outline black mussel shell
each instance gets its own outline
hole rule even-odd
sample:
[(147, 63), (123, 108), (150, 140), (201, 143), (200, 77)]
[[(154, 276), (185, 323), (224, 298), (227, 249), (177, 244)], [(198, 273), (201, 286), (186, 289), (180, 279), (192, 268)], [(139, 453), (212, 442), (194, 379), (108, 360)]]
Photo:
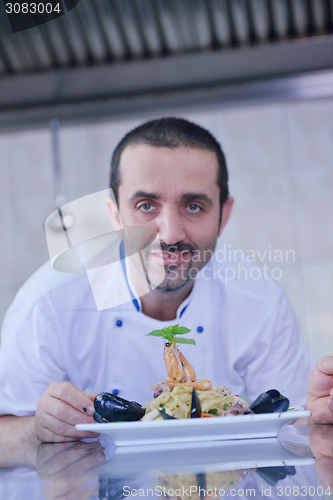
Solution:
[(174, 417), (166, 413), (165, 411), (159, 410), (159, 412), (163, 419), (167, 420), (170, 419), (176, 419), (176, 417)]
[(283, 397), (273, 401), (273, 412), (277, 412), (279, 413), (287, 411), (290, 405), (290, 403), (288, 399), (284, 397)]
[(97, 413), (102, 419), (106, 419), (108, 422), (125, 421), (136, 421), (141, 419), (145, 414), (145, 410), (137, 403), (131, 402), (112, 394), (104, 392), (97, 395), (94, 401), (94, 406)]
[(93, 419), (98, 423), (105, 423), (105, 421), (103, 421), (100, 415), (96, 412), (93, 415)]
[(288, 399), (281, 395), (281, 394), (277, 389), (272, 389), (262, 394), (251, 404), (250, 409), (255, 413), (269, 413), (276, 412), (280, 413), (288, 410), (290, 403)]
[(201, 406), (200, 402), (199, 397), (195, 388), (193, 387), (192, 395), (191, 412), (191, 418), (200, 418), (202, 413)]
[(272, 413), (273, 411), (273, 403), (270, 396), (266, 393), (262, 393), (250, 406), (250, 409), (255, 413), (257, 414), (262, 413)]
[(271, 397), (272, 401), (274, 401), (282, 397), (281, 393), (277, 390), (276, 389), (272, 389), (265, 392)]
[[(142, 480), (137, 480), (136, 478), (130, 479), (125, 477), (118, 479), (111, 478), (107, 476), (99, 476), (99, 492), (98, 496), (99, 500), (121, 500), (127, 497), (125, 487), (131, 489), (138, 489), (139, 486), (141, 486)], [(94, 494), (91, 498), (95, 498)]]
[(200, 494), (200, 500), (204, 500), (205, 498), (205, 493), (207, 488), (206, 479), (206, 475), (205, 473), (196, 474), (196, 475), (198, 487)]
[(275, 486), (277, 482), (284, 479), (288, 476), (292, 476), (296, 474), (296, 470), (294, 466), (279, 466), (275, 467), (265, 467), (256, 469), (256, 473), (262, 477), (270, 486)]

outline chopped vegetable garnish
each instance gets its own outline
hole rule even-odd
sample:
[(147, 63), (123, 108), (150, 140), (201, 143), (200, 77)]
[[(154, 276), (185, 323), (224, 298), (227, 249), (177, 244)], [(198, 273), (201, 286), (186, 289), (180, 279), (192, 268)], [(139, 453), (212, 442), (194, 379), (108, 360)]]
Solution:
[(207, 412), (210, 414), (217, 415), (218, 413), (218, 412), (217, 408), (214, 407), (212, 408)]
[(228, 406), (225, 402), (224, 407), (224, 411), (226, 411), (228, 407)]
[(83, 407), (83, 411), (86, 412), (87, 412), (87, 411), (86, 407)]

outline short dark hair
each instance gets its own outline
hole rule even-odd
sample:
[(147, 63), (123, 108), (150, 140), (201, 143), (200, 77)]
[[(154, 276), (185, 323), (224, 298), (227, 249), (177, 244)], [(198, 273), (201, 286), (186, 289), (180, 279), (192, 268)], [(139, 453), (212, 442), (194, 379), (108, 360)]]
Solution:
[(110, 186), (114, 194), (116, 203), (118, 204), (118, 191), (121, 180), (120, 175), (120, 162), (121, 156), (126, 147), (132, 144), (145, 144), (155, 147), (168, 147), (172, 149), (182, 146), (207, 150), (215, 152), (218, 163), (218, 174), (217, 183), (220, 188), (220, 214), (222, 214), (222, 208), (229, 195), (228, 184), (228, 171), (225, 157), (220, 144), (210, 132), (204, 128), (194, 123), (182, 118), (170, 117), (165, 117), (148, 121), (136, 127), (126, 134), (118, 144), (113, 153), (111, 161)]

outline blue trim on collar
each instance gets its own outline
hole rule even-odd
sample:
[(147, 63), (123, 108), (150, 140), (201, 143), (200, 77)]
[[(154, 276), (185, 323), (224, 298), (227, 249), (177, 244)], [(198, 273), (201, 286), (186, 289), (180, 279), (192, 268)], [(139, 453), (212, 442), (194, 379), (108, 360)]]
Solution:
[(122, 267), (125, 277), (126, 281), (130, 294), (132, 301), (134, 305), (138, 312), (140, 312), (140, 308), (139, 304), (137, 300), (132, 292), (131, 288), (130, 288), (127, 276), (127, 274), (125, 262), (125, 255), (124, 244), (123, 239), (120, 244), (120, 260), (121, 258)]
[(179, 318), (181, 318), (181, 317), (185, 311), (189, 304), (187, 304), (182, 310), (179, 315)]

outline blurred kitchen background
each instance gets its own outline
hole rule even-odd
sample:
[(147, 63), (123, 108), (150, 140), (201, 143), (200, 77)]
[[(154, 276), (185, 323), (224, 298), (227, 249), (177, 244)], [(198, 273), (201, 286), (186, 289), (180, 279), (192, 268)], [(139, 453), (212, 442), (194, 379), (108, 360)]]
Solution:
[[(109, 163), (113, 148), (127, 131), (148, 118), (173, 115), (187, 118), (209, 129), (221, 143), (226, 154), (230, 173), (230, 190), (236, 201), (233, 215), (222, 237), (223, 242), (245, 251), (254, 250), (269, 268), (279, 267), (282, 271), (281, 281), (293, 305), (304, 332), (317, 358), (333, 351), (333, 0), (80, 0), (78, 6), (64, 16), (39, 27), (13, 34), (2, 4), (0, 16), (0, 215), (1, 241), (0, 278), (0, 322), (20, 286), (48, 257), (44, 225), (46, 217), (56, 209), (54, 165), (50, 121), (56, 117), (60, 122), (59, 136), (61, 181), (66, 202), (108, 187)], [(296, 256), (287, 262), (269, 262), (269, 250), (283, 250), (294, 250)]]

